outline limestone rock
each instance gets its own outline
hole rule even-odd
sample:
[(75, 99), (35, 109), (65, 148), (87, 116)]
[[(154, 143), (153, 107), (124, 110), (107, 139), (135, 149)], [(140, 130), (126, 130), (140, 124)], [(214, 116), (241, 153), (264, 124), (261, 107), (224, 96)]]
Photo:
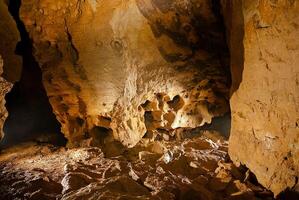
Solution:
[(21, 17), (33, 41), (37, 58), (43, 73), (43, 82), (55, 114), (62, 126), (62, 131), (72, 145), (80, 145), (82, 140), (92, 137), (89, 133), (94, 128), (105, 128), (110, 130), (114, 137), (126, 146), (132, 147), (143, 137), (147, 130), (166, 129), (181, 127), (195, 127), (211, 122), (211, 118), (222, 115), (229, 110), (228, 101), (229, 76), (227, 68), (228, 53), (219, 16), (214, 11), (215, 4), (210, 0), (180, 1), (129, 0), (99, 1), (63, 0), (54, 1), (48, 0), (22, 1)]
[(66, 193), (72, 190), (76, 190), (79, 189), (84, 186), (89, 184), (92, 180), (92, 178), (85, 174), (76, 172), (78, 173), (67, 173), (63, 179), (61, 183), (62, 187), (63, 185), (63, 189), (62, 193)]
[[(12, 87), (12, 84), (8, 82), (3, 78), (0, 76), (0, 110), (0, 140), (3, 136), (3, 134), (2, 130), (4, 122), (7, 117), (7, 111), (5, 107), (5, 95), (9, 92)], [(0, 54), (0, 74), (2, 74), (3, 70), (3, 61)]]
[[(76, 199), (80, 200), (107, 199), (201, 199), (209, 200), (222, 199), (247, 199), (256, 200), (262, 193), (269, 192), (260, 199), (273, 200), (272, 194), (256, 183), (244, 179), (246, 171), (235, 167), (227, 158), (227, 141), (223, 141), (203, 135), (187, 139), (183, 141), (164, 141), (165, 153), (171, 154), (172, 159), (165, 163), (163, 159), (165, 155), (153, 148), (154, 144), (150, 143), (140, 148), (139, 144), (120, 155), (109, 158), (105, 157), (100, 148), (76, 148), (68, 149), (55, 147), (48, 145), (22, 145), (9, 149), (4, 150), (0, 156), (0, 165), (2, 170), (0, 174), (0, 199)], [(140, 158), (132, 158), (130, 154), (139, 152)]]
[(15, 22), (13, 18), (10, 14), (8, 10), (8, 6), (5, 0), (0, 0), (0, 53), (2, 56), (3, 61), (4, 59), (4, 64), (2, 69), (1, 76), (7, 80), (8, 81), (13, 83), (19, 80), (21, 73), (22, 67), (21, 62), (21, 57), (16, 55), (15, 52), (16, 47), (17, 43), (20, 39), (19, 31), (18, 30)]
[(5, 106), (5, 95), (12, 89), (12, 84), (20, 78), (21, 68), (21, 58), (14, 53), (15, 51), (16, 45), (19, 39), (18, 31), (16, 25), (13, 20), (8, 11), (8, 7), (3, 0), (0, 0), (0, 59), (0, 141), (3, 136), (3, 125), (8, 115)]
[(229, 149), (229, 154), (234, 163), (246, 165), (256, 176), (261, 184), (273, 191), (275, 195), (288, 188), (298, 188), (299, 166), (299, 89), (299, 42), (298, 38), (299, 32), (299, 5), (297, 0), (278, 1), (254, 0), (244, 0), (242, 1), (223, 1), (224, 9), (227, 20), (226, 24), (230, 35), (230, 46), (232, 54), (231, 66), (233, 83), (232, 96), (230, 101), (232, 114), (232, 125)]

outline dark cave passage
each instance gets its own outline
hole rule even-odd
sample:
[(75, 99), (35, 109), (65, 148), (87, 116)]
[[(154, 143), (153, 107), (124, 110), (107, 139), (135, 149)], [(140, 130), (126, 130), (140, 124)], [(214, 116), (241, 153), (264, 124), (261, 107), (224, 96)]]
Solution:
[(6, 105), (9, 115), (4, 125), (5, 136), (1, 142), (0, 146), (5, 147), (23, 142), (32, 141), (51, 143), (57, 145), (66, 145), (66, 140), (60, 130), (60, 125), (54, 115), (42, 82), (42, 74), (38, 64), (33, 55), (32, 44), (24, 25), (19, 17), (19, 9), (21, 5), (21, 0), (13, 0), (9, 2), (9, 11), (16, 22), (21, 37), (21, 41), (17, 45), (15, 53), (23, 57), (23, 66), (21, 77), (19, 82), (15, 83), (13, 88), (6, 96)]

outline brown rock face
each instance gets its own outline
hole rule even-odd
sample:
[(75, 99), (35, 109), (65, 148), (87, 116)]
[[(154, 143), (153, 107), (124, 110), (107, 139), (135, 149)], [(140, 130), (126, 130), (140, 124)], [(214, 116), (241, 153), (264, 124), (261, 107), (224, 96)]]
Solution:
[[(4, 122), (7, 117), (7, 112), (5, 106), (5, 95), (9, 92), (12, 87), (12, 84), (8, 82), (3, 78), (0, 76), (0, 110), (0, 140), (3, 136), (3, 134), (2, 130)], [(3, 72), (3, 61), (0, 54), (0, 74), (4, 73)]]
[(217, 12), (217, 6), (208, 0), (184, 1), (129, 0), (125, 1), (118, 0), (112, 1), (108, 0), (100, 1), (60, 0), (56, 1), (44, 0), (25, 1), (21, 8), (21, 17), (32, 39), (36, 52), (36, 57), (43, 72), (43, 81), (56, 116), (62, 126), (62, 130), (71, 144), (78, 145), (83, 140), (102, 133), (103, 129), (112, 133), (115, 139), (130, 147), (134, 146), (146, 133), (158, 129), (171, 129), (179, 127), (195, 127), (211, 122), (212, 117), (221, 115), (228, 111), (228, 105), (227, 101), (229, 82), (226, 65), (227, 53), (223, 31)]
[(1, 17), (0, 24), (0, 53), (4, 62), (2, 76), (3, 77), (7, 80), (11, 82), (15, 82), (15, 81), (19, 80), (21, 72), (22, 67), (21, 62), (21, 57), (16, 55), (14, 52), (15, 52), (17, 42), (20, 40), (19, 31), (18, 33), (17, 27), (13, 19), (8, 10), (8, 5), (4, 2), (7, 2), (4, 0), (0, 0), (0, 19)]
[(0, 140), (3, 136), (3, 132), (2, 130), (4, 122), (7, 116), (7, 112), (5, 106), (5, 95), (9, 92), (12, 87), (12, 83), (16, 81), (20, 78), (21, 66), (21, 58), (14, 54), (15, 48), (19, 38), (17, 27), (9, 13), (7, 5), (5, 4), (3, 0), (0, 0), (0, 59)]
[[(229, 109), (228, 104), (230, 81), (227, 68), (228, 55), (226, 41), (230, 49), (232, 82), (231, 95), (232, 126), (229, 147), (229, 155), (236, 165), (245, 165), (254, 173), (261, 184), (274, 192), (275, 195), (288, 188), (299, 190), (298, 182), (299, 174), (299, 7), (298, 0), (222, 0), (221, 4), (225, 22), (227, 39), (224, 35), (224, 29), (221, 22), (219, 1), (206, 0), (99, 0), (23, 0), (20, 14), (33, 43), (36, 58), (42, 70), (44, 84), (55, 114), (62, 126), (62, 130), (72, 146), (78, 146), (86, 144), (103, 145), (107, 155), (113, 155), (125, 151), (121, 144), (132, 148), (144, 137), (144, 141), (159, 140), (171, 140), (175, 136), (180, 138), (188, 128), (195, 128), (211, 122), (212, 117), (224, 115)], [(7, 5), (0, 0), (0, 52), (4, 61), (0, 58), (0, 129), (7, 115), (4, 98), (12, 86), (10, 82), (18, 80), (20, 72), (20, 59), (13, 54), (18, 36), (15, 25), (7, 10)], [(79, 173), (67, 174), (62, 183), (65, 193), (83, 187), (82, 182), (90, 183), (88, 177)], [(229, 177), (224, 183), (213, 180), (209, 183), (213, 189), (224, 189), (231, 180)], [(110, 184), (131, 185), (137, 184), (126, 178), (111, 180)], [(152, 159), (157, 158), (153, 153), (141, 151), (139, 155), (140, 159), (148, 157)], [(165, 153), (162, 147), (158, 145), (152, 147), (156, 153)], [(242, 183), (235, 181), (236, 187), (243, 188)], [(143, 182), (149, 186), (153, 185), (149, 179)], [(197, 168), (196, 162), (192, 162), (189, 166)], [(96, 189), (107, 190), (101, 184)], [(199, 178), (199, 184), (206, 181)], [(115, 139), (121, 142), (112, 143)], [(233, 191), (234, 185), (228, 190)]]
[[(239, 1), (224, 2), (224, 9), (227, 16), (227, 24), (230, 29), (231, 36), (230, 45), (232, 56), (233, 92), (230, 103), (232, 112), (232, 126), (229, 149), (230, 158), (237, 164), (244, 164), (256, 175), (259, 182), (273, 191), (275, 195), (287, 188), (298, 187), (299, 167), (299, 91), (299, 39), (299, 6), (298, 1), (260, 1), (244, 0)], [(242, 78), (234, 76), (234, 74), (242, 74)], [(242, 34), (242, 29), (244, 33), (244, 39), (237, 34)], [(229, 13), (232, 20), (229, 23)], [(236, 35), (235, 30), (240, 30)]]

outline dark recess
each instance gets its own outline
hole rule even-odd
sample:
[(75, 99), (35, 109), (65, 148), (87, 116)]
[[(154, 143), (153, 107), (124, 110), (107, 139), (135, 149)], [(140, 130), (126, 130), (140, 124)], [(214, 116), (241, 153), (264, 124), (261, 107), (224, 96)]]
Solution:
[(278, 195), (276, 199), (279, 200), (298, 200), (299, 198), (299, 192), (293, 191), (289, 189), (286, 190), (280, 194)]
[(7, 147), (21, 142), (32, 141), (51, 143), (55, 145), (66, 145), (66, 140), (60, 130), (60, 125), (54, 115), (44, 88), (42, 82), (42, 74), (38, 64), (33, 55), (32, 41), (31, 41), (23, 23), (20, 19), (19, 15), (19, 11), (21, 4), (21, 0), (10, 0), (8, 5), (9, 11), (13, 17), (16, 23), (21, 37), (21, 41), (17, 45), (15, 53), (23, 57), (23, 67), (20, 81), (16, 83), (10, 93), (6, 94), (6, 105), (9, 115), (4, 125), (4, 129), (5, 135), (0, 144), (0, 147)]
[[(231, 86), (232, 82), (231, 72), (230, 67), (230, 51), (227, 42), (225, 44), (218, 53), (219, 53), (219, 58), (221, 62), (221, 65), (224, 66), (224, 70), (227, 76), (229, 86)], [(211, 2), (214, 15), (218, 18), (218, 26), (223, 34), (223, 39), (226, 40), (227, 40), (227, 36), (228, 37), (225, 25), (224, 17), (222, 11), (221, 4), (219, 0), (212, 0)], [(214, 51), (216, 47), (212, 47)]]

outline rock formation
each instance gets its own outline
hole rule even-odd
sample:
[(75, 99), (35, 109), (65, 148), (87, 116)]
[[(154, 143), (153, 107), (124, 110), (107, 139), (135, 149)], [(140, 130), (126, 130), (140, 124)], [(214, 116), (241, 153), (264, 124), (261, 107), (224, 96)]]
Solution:
[(85, 139), (91, 138), (95, 141), (96, 135), (104, 134), (100, 130), (109, 129), (114, 138), (122, 142), (125, 146), (132, 147), (148, 132), (158, 129), (171, 129), (179, 127), (197, 127), (211, 122), (212, 117), (222, 115), (228, 111), (228, 91), (229, 85), (228, 56), (223, 29), (216, 4), (210, 0), (178, 1), (127, 0), (103, 1), (60, 0), (56, 1), (42, 0), (26, 1), (22, 1), (21, 17), (33, 41), (37, 58), (43, 73), (43, 81), (55, 114), (62, 126), (62, 130), (71, 145), (79, 145)]
[(233, 83), (232, 94), (230, 102), (232, 115), (232, 126), (229, 144), (229, 155), (236, 164), (246, 165), (256, 176), (259, 182), (273, 191), (275, 195), (288, 188), (292, 188), (298, 191), (299, 163), (299, 80), (299, 8), (299, 2), (295, 0), (282, 1), (250, 0), (241, 1), (223, 1), (226, 23), (230, 37), (231, 65)]
[[(3, 136), (3, 131), (2, 133), (3, 127), (3, 123), (4, 125), (5, 120), (7, 117), (7, 112), (5, 106), (5, 99), (4, 99), (7, 92), (11, 89), (12, 85), (12, 84), (8, 82), (3, 78), (0, 76), (0, 110), (0, 140)], [(4, 73), (3, 72), (3, 61), (0, 54), (0, 74)]]
[[(160, 142), (154, 143), (155, 148), (145, 148), (138, 145), (123, 154), (107, 158), (98, 147), (88, 148), (59, 149), (46, 145), (33, 145), (21, 146), (5, 150), (0, 157), (0, 163), (3, 168), (0, 174), (0, 199), (51, 199), (74, 200), (131, 199), (165, 199), (169, 200), (180, 199), (203, 199), (207, 200), (224, 199), (232, 200), (237, 199), (243, 199), (254, 200), (259, 199), (273, 200), (272, 193), (251, 181), (251, 174), (233, 165), (231, 161), (226, 160), (227, 150), (227, 142), (217, 137), (215, 133), (205, 134), (182, 141)], [(165, 148), (165, 152), (158, 150)], [(18, 160), (15, 155), (19, 155)]]
[(16, 45), (19, 39), (18, 31), (15, 23), (8, 11), (8, 7), (3, 0), (0, 0), (0, 59), (0, 141), (3, 136), (3, 125), (6, 118), (8, 114), (5, 107), (5, 95), (9, 92), (12, 87), (12, 83), (13, 83), (19, 79), (21, 71), (21, 58), (14, 53), (15, 51)]
[[(124, 147), (133, 147), (145, 141), (180, 139), (205, 124), (211, 123), (213, 117), (222, 116), (228, 112), (230, 102), (232, 123), (229, 144), (229, 154), (233, 162), (238, 166), (244, 165), (252, 171), (260, 183), (276, 195), (287, 189), (299, 190), (299, 39), (299, 0), (171, 0), (48, 0), (23, 0), (20, 12), (20, 18), (29, 34), (28, 42), (33, 46), (36, 60), (42, 71), (43, 82), (54, 113), (61, 125), (62, 131), (72, 147), (88, 145), (101, 146), (105, 155), (115, 155), (115, 152), (127, 152)], [(5, 95), (19, 78), (21, 69), (20, 60), (14, 53), (19, 38), (16, 26), (8, 12), (6, 1), (0, 0), (0, 110), (0, 130), (7, 115), (5, 108)], [(58, 193), (68, 199), (76, 198), (91, 189), (77, 183), (82, 180), (89, 184), (89, 175), (84, 173), (66, 174), (61, 185), (54, 183)], [(114, 177), (104, 183), (124, 185), (130, 184), (138, 190), (146, 192), (150, 185), (143, 180), (142, 185), (130, 179), (135, 176), (131, 171), (130, 177)], [(91, 186), (98, 190), (107, 191), (102, 182)], [(148, 152), (141, 152), (139, 161), (144, 157), (158, 157)], [(166, 153), (164, 148), (157, 148), (160, 154)], [(238, 187), (248, 188), (239, 183)], [(170, 153), (166, 159), (171, 159)]]

